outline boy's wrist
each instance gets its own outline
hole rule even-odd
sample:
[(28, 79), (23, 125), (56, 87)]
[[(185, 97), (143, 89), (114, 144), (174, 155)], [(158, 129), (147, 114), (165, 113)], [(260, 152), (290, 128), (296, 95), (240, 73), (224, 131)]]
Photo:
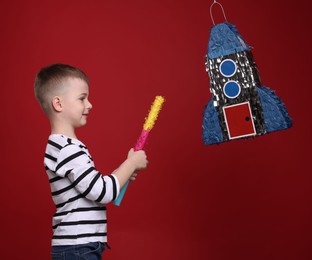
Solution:
[(137, 171), (137, 167), (135, 162), (133, 158), (129, 157), (131, 158), (127, 158), (125, 162), (126, 163), (126, 167), (130, 169), (129, 170), (131, 171), (132, 174), (136, 169)]

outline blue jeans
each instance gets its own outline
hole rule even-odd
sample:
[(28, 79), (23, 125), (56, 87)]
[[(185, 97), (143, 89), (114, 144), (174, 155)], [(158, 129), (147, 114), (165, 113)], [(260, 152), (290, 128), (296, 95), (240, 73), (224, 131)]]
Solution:
[(93, 242), (91, 243), (83, 244), (79, 245), (61, 246), (53, 246), (51, 255), (53, 260), (101, 260), (102, 258), (102, 254), (105, 248), (105, 244), (98, 242)]

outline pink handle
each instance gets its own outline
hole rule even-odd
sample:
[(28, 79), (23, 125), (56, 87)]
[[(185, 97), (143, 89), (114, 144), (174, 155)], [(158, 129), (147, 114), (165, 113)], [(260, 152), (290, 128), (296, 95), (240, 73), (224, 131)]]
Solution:
[(138, 151), (143, 149), (146, 142), (149, 134), (150, 132), (149, 130), (145, 130), (143, 129), (140, 136), (139, 137), (136, 144), (134, 148), (135, 151)]

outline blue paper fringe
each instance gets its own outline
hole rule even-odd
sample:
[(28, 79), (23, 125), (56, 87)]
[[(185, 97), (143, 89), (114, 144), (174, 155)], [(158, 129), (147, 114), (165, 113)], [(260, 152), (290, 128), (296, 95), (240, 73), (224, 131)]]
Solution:
[(262, 85), (261, 88), (257, 87), (258, 94), (260, 98), (263, 111), (265, 126), (267, 132), (272, 132), (280, 130), (284, 130), (292, 126), (292, 121), (284, 104), (278, 96), (272, 90), (267, 87)]
[(208, 45), (208, 49), (207, 56), (211, 59), (232, 54), (236, 52), (245, 51), (250, 51), (250, 47), (247, 43), (239, 33), (235, 25), (226, 22), (224, 23), (218, 24), (212, 27), (210, 34), (210, 39)]
[(222, 130), (221, 129), (220, 125), (217, 111), (213, 105), (213, 99), (211, 98), (205, 109), (203, 119), (203, 123), (202, 128), (203, 126), (202, 137), (205, 144), (214, 144), (218, 143), (223, 142)]

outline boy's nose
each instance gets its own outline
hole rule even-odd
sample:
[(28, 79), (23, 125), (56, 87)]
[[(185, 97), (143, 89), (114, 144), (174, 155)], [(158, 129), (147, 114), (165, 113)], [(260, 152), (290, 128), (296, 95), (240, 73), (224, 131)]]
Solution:
[(87, 107), (89, 110), (92, 109), (93, 106), (92, 105), (90, 101), (88, 101), (87, 106)]

